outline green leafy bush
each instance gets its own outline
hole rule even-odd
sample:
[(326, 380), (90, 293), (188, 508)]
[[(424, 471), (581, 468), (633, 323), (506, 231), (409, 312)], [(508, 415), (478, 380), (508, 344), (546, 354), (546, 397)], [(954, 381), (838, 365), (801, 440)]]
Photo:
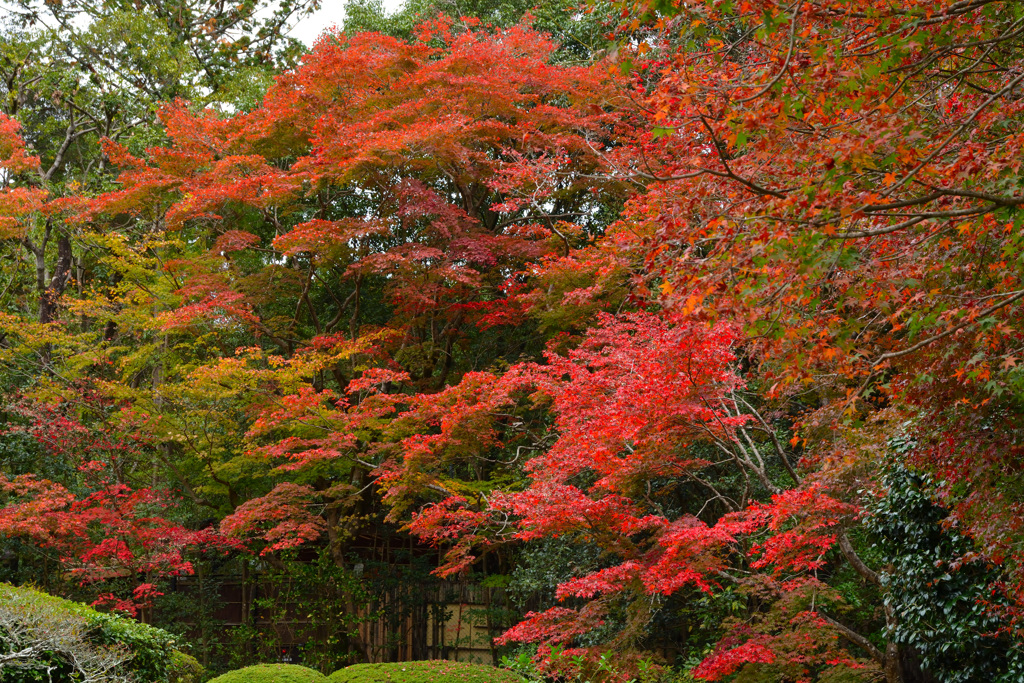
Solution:
[(168, 671), (168, 683), (200, 683), (206, 670), (194, 657), (178, 651), (175, 651), (171, 655)]
[(328, 679), (333, 683), (523, 683), (524, 679), (515, 673), (490, 666), (443, 660), (432, 660), (394, 663), (358, 664), (334, 672)]
[(208, 682), (211, 683), (316, 683), (329, 680), (320, 673), (302, 666), (283, 664), (261, 664), (228, 672)]
[[(979, 681), (998, 683), (1020, 683), (1024, 678), (1024, 645), (1000, 630), (1005, 625), (991, 608), (1008, 604), (996, 588), (1005, 578), (999, 568), (978, 560), (970, 561), (976, 550), (973, 539), (958, 533), (956, 524), (947, 524), (950, 512), (934, 503), (932, 498), (936, 485), (929, 477), (894, 462), (882, 478), (888, 494), (872, 506), (867, 526), (875, 534), (877, 546), (883, 555), (885, 602), (900, 617), (888, 637), (914, 654), (929, 677), (939, 683), (972, 683)], [(915, 446), (913, 442), (893, 439), (892, 443), (899, 453)]]
[(5, 683), (17, 683), (36, 680), (36, 673), (53, 668), (55, 681), (61, 675), (67, 677), (88, 675), (91, 670), (116, 672), (145, 681), (166, 681), (175, 642), (169, 633), (118, 615), (102, 613), (86, 605), (56, 597), (31, 588), (0, 584), (0, 647), (9, 652), (23, 652), (22, 656), (5, 667), (0, 679)]

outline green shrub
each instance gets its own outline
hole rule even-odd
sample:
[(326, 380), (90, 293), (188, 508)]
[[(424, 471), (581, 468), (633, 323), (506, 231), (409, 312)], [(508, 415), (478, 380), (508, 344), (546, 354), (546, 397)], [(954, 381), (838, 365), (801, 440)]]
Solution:
[(125, 617), (99, 612), (86, 605), (56, 597), (31, 588), (0, 583), (0, 643), (6, 651), (25, 651), (26, 655), (3, 669), (0, 679), (5, 683), (17, 683), (36, 680), (36, 674), (50, 668), (54, 669), (54, 678), (85, 675), (84, 667), (98, 671), (109, 670), (133, 674), (135, 678), (145, 681), (167, 681), (168, 670), (175, 642), (171, 634)]
[(394, 663), (358, 664), (334, 672), (329, 678), (330, 683), (518, 683), (523, 683), (525, 679), (514, 673), (491, 666), (444, 660), (432, 660)]
[(194, 657), (178, 651), (174, 651), (171, 655), (168, 671), (168, 683), (200, 683), (205, 672), (204, 668)]
[(316, 683), (328, 680), (327, 678), (318, 672), (301, 666), (285, 664), (261, 664), (228, 672), (208, 682), (211, 683)]

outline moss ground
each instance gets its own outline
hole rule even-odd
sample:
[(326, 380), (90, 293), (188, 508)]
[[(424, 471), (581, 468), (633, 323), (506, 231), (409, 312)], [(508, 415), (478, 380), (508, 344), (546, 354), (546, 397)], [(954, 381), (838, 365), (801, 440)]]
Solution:
[(322, 683), (328, 679), (318, 672), (301, 666), (285, 664), (262, 664), (231, 671), (209, 681), (209, 683)]
[(514, 673), (490, 666), (442, 660), (353, 665), (335, 672), (328, 678), (331, 683), (524, 683), (524, 679)]

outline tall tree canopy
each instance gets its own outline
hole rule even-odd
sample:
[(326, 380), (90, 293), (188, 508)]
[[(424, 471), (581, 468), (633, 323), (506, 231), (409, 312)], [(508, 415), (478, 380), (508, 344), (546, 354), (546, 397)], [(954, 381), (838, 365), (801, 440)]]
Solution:
[[(698, 679), (711, 680), (1017, 680), (1024, 674), (1019, 624), (1024, 583), (1020, 458), (1022, 274), (1020, 144), (1024, 7), (1015, 2), (907, 0), (901, 3), (624, 2), (617, 50), (571, 60), (547, 34), (484, 8), (457, 20), (424, 8), (422, 24), (364, 25), (391, 33), (328, 33), (259, 100), (219, 109), (172, 98), (161, 106), (155, 146), (105, 134), (100, 159), (118, 169), (102, 186), (57, 192), (27, 116), (1, 120), (0, 163), (8, 172), (0, 236), (36, 255), (36, 311), (15, 297), (0, 319), (0, 354), (11, 376), (9, 435), (34, 442), (50, 468), (5, 468), (0, 529), (57, 550), (63, 564), (99, 586), (111, 576), (145, 575), (136, 593), (107, 596), (121, 607), (150, 603), (162, 578), (187, 571), (201, 554), (253, 552), (271, 563), (295, 562), (294, 548), (322, 548), (339, 571), (351, 571), (350, 541), (366, 529), (377, 504), (423, 543), (445, 549), (439, 575), (498, 574), (525, 585), (533, 563), (573, 556), (499, 644), (530, 649), (547, 676), (665, 676), (677, 655)], [(201, 39), (193, 50), (207, 76), (228, 72)], [(354, 592), (337, 595), (352, 616)]]

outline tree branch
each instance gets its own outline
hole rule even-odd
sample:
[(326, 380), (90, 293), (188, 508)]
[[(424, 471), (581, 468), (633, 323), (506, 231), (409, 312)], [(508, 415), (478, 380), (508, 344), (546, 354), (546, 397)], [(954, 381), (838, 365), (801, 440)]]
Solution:
[(859, 634), (827, 615), (821, 612), (817, 612), (817, 615), (838, 631), (843, 636), (866, 651), (871, 657), (874, 660), (884, 667), (887, 656), (882, 652), (863, 636)]

